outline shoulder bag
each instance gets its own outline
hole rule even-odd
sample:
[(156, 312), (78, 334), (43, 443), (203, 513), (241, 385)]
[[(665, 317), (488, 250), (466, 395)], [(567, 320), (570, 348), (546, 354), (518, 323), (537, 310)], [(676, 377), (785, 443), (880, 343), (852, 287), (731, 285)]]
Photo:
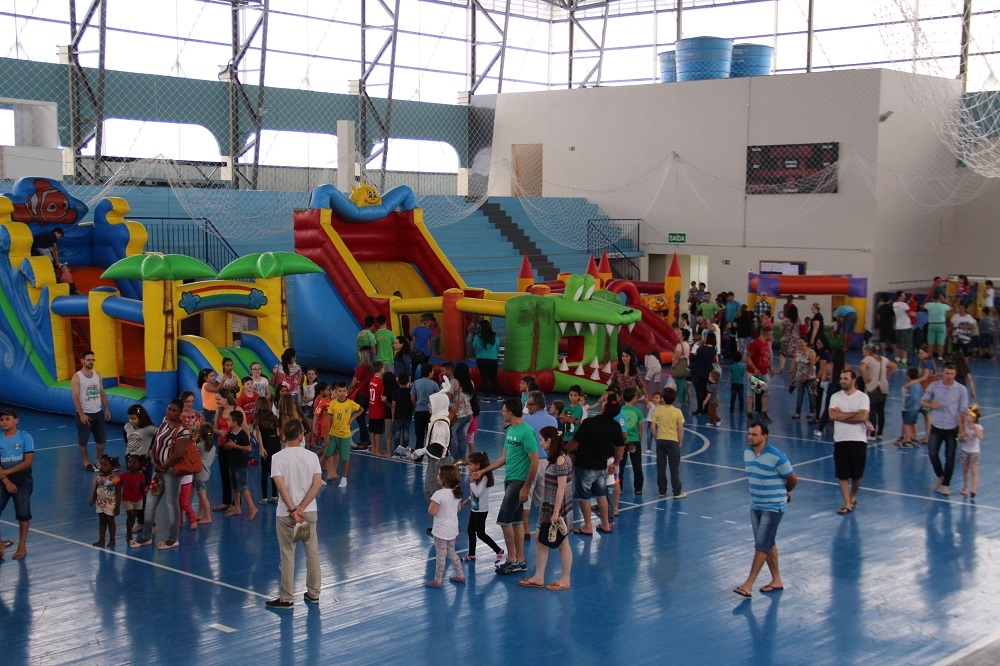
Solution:
[[(172, 470), (175, 476), (181, 476), (197, 474), (202, 471), (203, 467), (197, 445), (193, 440), (189, 440), (184, 451), (182, 458), (173, 466)], [(177, 430), (175, 430), (172, 439), (171, 453), (177, 442)]]

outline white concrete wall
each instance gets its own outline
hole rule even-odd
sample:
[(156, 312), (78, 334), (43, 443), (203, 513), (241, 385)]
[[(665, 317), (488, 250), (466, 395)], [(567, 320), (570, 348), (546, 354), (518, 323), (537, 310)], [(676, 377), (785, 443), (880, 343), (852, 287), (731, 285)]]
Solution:
[(939, 269), (938, 274), (943, 275), (951, 273), (982, 275), (993, 277), (1000, 276), (1000, 179), (982, 179), (984, 192), (976, 198), (956, 207), (955, 223), (952, 228), (951, 241), (946, 248), (947, 263)]
[[(888, 288), (904, 288), (908, 280), (923, 285), (933, 274), (946, 272), (952, 250), (940, 242), (939, 227), (970, 229), (985, 235), (984, 223), (956, 222), (953, 207), (935, 194), (953, 172), (955, 161), (908, 93), (916, 79), (884, 70), (853, 70), (834, 72), (669, 84), (498, 95), (497, 101), (490, 194), (509, 195), (511, 178), (502, 158), (509, 158), (511, 143), (543, 143), (545, 196), (596, 196), (589, 193), (637, 182), (655, 182), (650, 173), (668, 168), (661, 190), (632, 194), (644, 208), (646, 252), (708, 255), (712, 291), (744, 289), (747, 270), (757, 270), (760, 260), (796, 260), (808, 262), (808, 272), (847, 273), (869, 278), (869, 293)], [(744, 195), (746, 146), (818, 142), (840, 143), (839, 193), (808, 195)], [(667, 231), (687, 231), (687, 245), (676, 247), (665, 244)], [(973, 202), (961, 210), (981, 217), (983, 213)], [(932, 80), (929, 85), (955, 87), (954, 81)], [(990, 201), (1000, 203), (1000, 189)], [(880, 114), (894, 112), (882, 123)]]
[(867, 171), (875, 173), (877, 200), (877, 224), (873, 230), (876, 255), (869, 282), (872, 289), (911, 289), (925, 286), (934, 275), (947, 273), (955, 208), (949, 202), (954, 193), (955, 181), (965, 169), (959, 169), (954, 155), (934, 131), (926, 110), (912, 100), (942, 98), (950, 94), (957, 98), (961, 92), (960, 81), (918, 76), (894, 71), (882, 71), (879, 113), (889, 116), (878, 125), (878, 145), (877, 166), (864, 165)]

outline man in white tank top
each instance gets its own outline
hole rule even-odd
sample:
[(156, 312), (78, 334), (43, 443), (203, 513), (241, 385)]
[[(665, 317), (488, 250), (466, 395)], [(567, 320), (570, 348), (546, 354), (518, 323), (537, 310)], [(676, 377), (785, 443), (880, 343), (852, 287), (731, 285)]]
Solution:
[(81, 354), (82, 368), (72, 377), (71, 390), (75, 411), (79, 450), (84, 469), (90, 472), (98, 471), (89, 460), (87, 446), (92, 432), (96, 446), (96, 460), (100, 462), (106, 441), (106, 423), (110, 418), (110, 410), (101, 377), (94, 369), (95, 357), (93, 350), (86, 350)]

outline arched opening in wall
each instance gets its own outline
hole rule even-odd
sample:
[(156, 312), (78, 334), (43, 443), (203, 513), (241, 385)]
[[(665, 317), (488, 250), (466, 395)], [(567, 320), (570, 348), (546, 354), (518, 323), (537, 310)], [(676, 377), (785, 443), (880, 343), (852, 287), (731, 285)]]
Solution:
[[(454, 147), (446, 142), (426, 140), (390, 138), (387, 159), (386, 171), (395, 171), (434, 173), (447, 173), (454, 174), (458, 172), (459, 164), (458, 154)], [(380, 158), (376, 158), (369, 166), (370, 170), (380, 168), (381, 162)], [(375, 144), (372, 154), (376, 154), (382, 146), (381, 142)]]
[[(219, 162), (221, 157), (218, 143), (210, 131), (202, 125), (191, 124), (109, 118), (104, 124), (102, 156), (145, 159), (152, 158), (192, 161)], [(94, 156), (94, 139), (80, 151), (83, 156)]]
[[(295, 131), (262, 129), (260, 143), (259, 164), (270, 166), (291, 167), (303, 167), (321, 169), (336, 169), (338, 161), (338, 144), (336, 135), (324, 133), (312, 133)], [(250, 147), (238, 160), (241, 164), (252, 163), (254, 150)], [(246, 147), (252, 145), (253, 135), (247, 139)]]
[(12, 146), (15, 145), (14, 112), (12, 109), (8, 109), (0, 108), (0, 145)]

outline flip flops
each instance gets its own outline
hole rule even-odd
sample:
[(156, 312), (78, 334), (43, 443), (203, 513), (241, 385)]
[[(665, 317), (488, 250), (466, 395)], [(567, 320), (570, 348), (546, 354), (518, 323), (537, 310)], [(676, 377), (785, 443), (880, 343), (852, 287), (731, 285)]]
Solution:
[(554, 581), (545, 586), (545, 589), (552, 591), (562, 591), (571, 589), (571, 585), (563, 585), (557, 581)]
[(752, 594), (745, 591), (740, 588), (736, 588), (732, 590), (736, 594), (740, 596), (748, 599), (752, 598)]
[(527, 578), (519, 580), (519, 585), (523, 587), (534, 588), (542, 588), (546, 587), (544, 583), (538, 583), (534, 582)]
[(157, 550), (167, 550), (179, 547), (179, 541), (175, 541), (172, 543), (165, 541), (157, 544)]
[(776, 586), (768, 584), (763, 586), (759, 589), (760, 592), (765, 594), (780, 591), (785, 588), (782, 586)]

